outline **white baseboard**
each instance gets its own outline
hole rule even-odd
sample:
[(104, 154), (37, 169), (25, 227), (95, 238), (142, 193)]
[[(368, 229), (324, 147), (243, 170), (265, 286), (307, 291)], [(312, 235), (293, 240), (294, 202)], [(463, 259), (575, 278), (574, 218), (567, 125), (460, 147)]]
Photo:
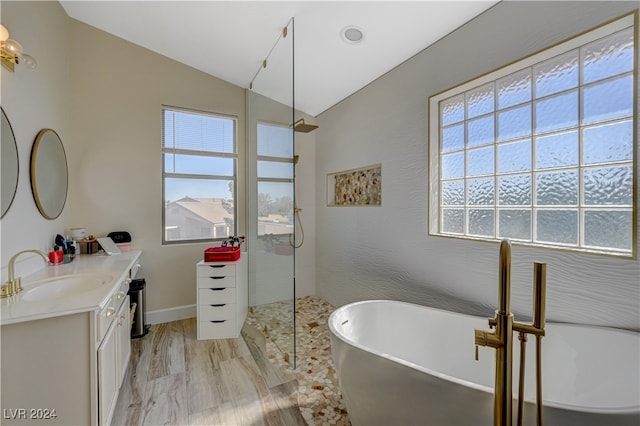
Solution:
[(196, 304), (192, 305), (180, 306), (179, 307), (150, 311), (146, 311), (146, 320), (147, 324), (157, 324), (186, 319), (196, 317), (197, 315)]

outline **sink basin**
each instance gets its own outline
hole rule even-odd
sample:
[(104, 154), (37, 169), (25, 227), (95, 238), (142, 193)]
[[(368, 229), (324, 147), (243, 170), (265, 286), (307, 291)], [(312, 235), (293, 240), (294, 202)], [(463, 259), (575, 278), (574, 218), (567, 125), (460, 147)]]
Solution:
[(22, 293), (22, 300), (27, 301), (39, 301), (57, 299), (77, 295), (88, 292), (104, 285), (112, 282), (113, 277), (109, 275), (97, 273), (81, 273), (56, 277), (42, 280), (26, 285)]

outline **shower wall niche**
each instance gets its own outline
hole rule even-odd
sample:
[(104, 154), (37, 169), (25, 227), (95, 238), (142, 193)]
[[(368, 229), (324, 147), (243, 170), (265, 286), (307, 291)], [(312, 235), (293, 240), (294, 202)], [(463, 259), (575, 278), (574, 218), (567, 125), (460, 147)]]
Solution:
[(254, 78), (247, 93), (247, 176), (248, 200), (249, 306), (259, 324), (288, 360), (295, 368), (295, 223), (294, 132), (292, 126), (294, 122), (294, 23), (292, 18), (284, 28), (278, 40)]
[(381, 206), (382, 202), (382, 168), (381, 164), (378, 164), (354, 169), (327, 174), (327, 206)]

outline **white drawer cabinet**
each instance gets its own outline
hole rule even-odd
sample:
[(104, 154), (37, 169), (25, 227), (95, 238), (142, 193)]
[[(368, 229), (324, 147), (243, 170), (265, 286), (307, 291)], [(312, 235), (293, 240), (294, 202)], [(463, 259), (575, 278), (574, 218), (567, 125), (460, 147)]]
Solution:
[(236, 338), (240, 336), (240, 332), (247, 314), (248, 304), (248, 277), (247, 254), (243, 252), (239, 260), (232, 262), (207, 262), (201, 261), (196, 265), (197, 271), (197, 319), (198, 323), (197, 334), (198, 339)]
[(124, 379), (131, 352), (130, 330), (131, 326), (129, 313), (130, 299), (127, 295), (131, 279), (126, 277), (112, 293), (105, 307), (101, 309), (98, 319), (97, 339), (99, 344), (97, 361), (98, 373), (98, 393), (99, 399), (98, 412), (100, 425), (109, 425), (114, 412), (120, 387)]

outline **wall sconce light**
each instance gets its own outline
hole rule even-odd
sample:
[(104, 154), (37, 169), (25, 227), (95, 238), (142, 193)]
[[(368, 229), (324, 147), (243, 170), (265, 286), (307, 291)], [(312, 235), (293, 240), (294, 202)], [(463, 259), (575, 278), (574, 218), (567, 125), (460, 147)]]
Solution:
[(24, 63), (28, 69), (33, 69), (37, 67), (37, 62), (32, 56), (24, 53), (22, 45), (18, 42), (10, 38), (8, 30), (2, 25), (0, 25), (0, 47), (1, 61), (2, 65), (10, 71), (14, 73), (15, 64)]

